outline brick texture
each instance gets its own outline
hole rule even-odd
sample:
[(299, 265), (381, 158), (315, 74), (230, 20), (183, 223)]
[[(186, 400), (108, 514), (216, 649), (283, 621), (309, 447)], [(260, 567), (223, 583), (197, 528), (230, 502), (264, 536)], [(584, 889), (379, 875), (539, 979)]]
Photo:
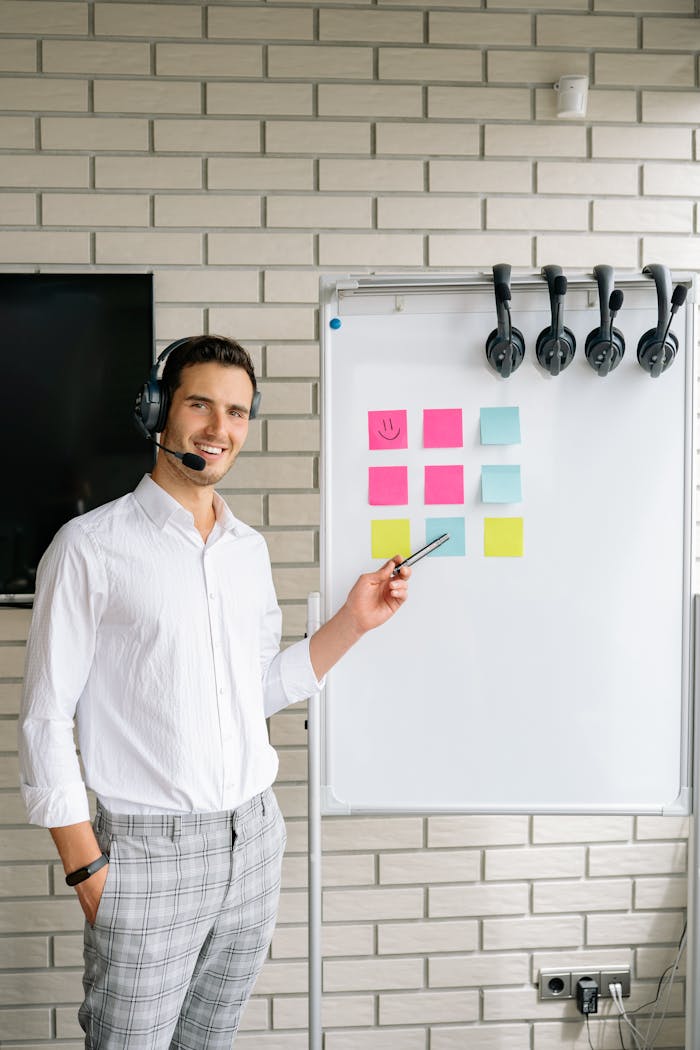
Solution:
[[(119, 1), (5, 0), (0, 5), (0, 266), (4, 271), (154, 270), (157, 346), (194, 330), (219, 331), (248, 341), (259, 373), (264, 410), (235, 469), (222, 481), (221, 492), (236, 514), (262, 530), (268, 542), (288, 641), (305, 632), (307, 592), (319, 586), (319, 405), (318, 282), (321, 272), (443, 269), (482, 270), (504, 260), (526, 269), (553, 262), (580, 270), (602, 262), (633, 270), (650, 261), (697, 271), (700, 203), (698, 74), (700, 27), (695, 0), (324, 0)], [(688, 822), (680, 818), (570, 815), (374, 815), (324, 818), (324, 1050), (549, 1050), (590, 1045), (571, 1003), (539, 1003), (536, 984), (539, 968), (632, 965), (633, 1006), (649, 1001), (675, 953), (685, 910)], [(23, 825), (15, 735), (28, 623), (26, 611), (0, 609), (0, 1031), (7, 1050), (78, 1049), (82, 915), (65, 886), (48, 832)], [(270, 736), (280, 755), (279, 796), (289, 826), (281, 908), (272, 951), (243, 1022), (235, 1050), (307, 1050), (306, 704), (274, 716)], [(558, 120), (552, 85), (564, 70), (590, 76), (589, 109), (584, 121)], [(682, 974), (656, 1041), (666, 1050), (684, 1047)], [(594, 1018), (590, 1029), (593, 1046), (618, 1046), (616, 1026)]]

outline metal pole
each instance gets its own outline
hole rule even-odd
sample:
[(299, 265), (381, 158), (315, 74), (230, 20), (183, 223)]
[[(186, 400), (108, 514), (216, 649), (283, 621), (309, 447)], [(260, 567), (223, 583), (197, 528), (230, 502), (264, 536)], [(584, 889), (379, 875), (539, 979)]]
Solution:
[[(321, 938), (322, 878), (321, 815), (320, 792), (321, 785), (320, 694), (316, 693), (308, 699), (308, 717), (307, 721), (308, 739), (308, 949), (309, 1009), (308, 1029), (309, 1035), (309, 1050), (321, 1050), (323, 1037), (321, 1015), (322, 993), (322, 953)], [(320, 592), (311, 592), (307, 600), (307, 633), (310, 638), (320, 626)]]
[(692, 676), (691, 705), (694, 744), (693, 753), (692, 805), (693, 809), (690, 825), (688, 871), (688, 886), (686, 994), (686, 1048), (700, 1047), (700, 995), (695, 985), (700, 961), (700, 858), (699, 854), (700, 834), (700, 794), (699, 785), (700, 763), (700, 713), (698, 691), (698, 673), (700, 669), (700, 632), (698, 628), (700, 611), (700, 596), (695, 595), (693, 602), (693, 620), (691, 628), (694, 632), (694, 644), (693, 649), (694, 663)]

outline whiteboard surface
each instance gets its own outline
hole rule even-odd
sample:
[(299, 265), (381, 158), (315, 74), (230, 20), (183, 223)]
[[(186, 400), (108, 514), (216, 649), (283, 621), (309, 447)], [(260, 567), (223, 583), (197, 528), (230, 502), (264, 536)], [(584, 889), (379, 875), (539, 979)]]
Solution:
[[(616, 323), (626, 336), (626, 355), (617, 370), (601, 380), (584, 360), (585, 335), (599, 323), (597, 296), (570, 285), (564, 322), (577, 334), (577, 357), (560, 377), (550, 377), (536, 364), (535, 337), (550, 321), (545, 282), (513, 290), (513, 322), (525, 335), (527, 351), (523, 366), (503, 381), (485, 362), (484, 341), (495, 325), (493, 289), (479, 285), (462, 293), (356, 294), (328, 303), (324, 312), (323, 397), (323, 599), (326, 619), (340, 606), (358, 573), (380, 565), (370, 557), (370, 520), (410, 517), (412, 550), (424, 544), (426, 517), (465, 516), (466, 557), (429, 557), (414, 568), (407, 604), (389, 624), (365, 637), (329, 676), (323, 708), (323, 790), (325, 812), (461, 811), (482, 812), (654, 812), (687, 810), (688, 664), (687, 658), (688, 566), (687, 449), (691, 364), (686, 353), (686, 306), (673, 321), (682, 349), (671, 371), (654, 381), (636, 364), (636, 344), (641, 333), (657, 325), (654, 283), (625, 290), (625, 303)], [(464, 464), (465, 505), (434, 507), (423, 504), (423, 467), (443, 463)], [(368, 466), (408, 465), (409, 506), (370, 507), (367, 494)], [(480, 467), (498, 463), (521, 464), (523, 502), (503, 505), (481, 503)], [(483, 517), (523, 516), (524, 557), (484, 558)], [(464, 448), (423, 449), (422, 410), (460, 407), (463, 414)], [(409, 449), (369, 452), (367, 412), (403, 409), (408, 411)], [(480, 407), (518, 406), (522, 439), (520, 445), (481, 446), (479, 434)], [(336, 332), (327, 326), (334, 314), (343, 322)]]

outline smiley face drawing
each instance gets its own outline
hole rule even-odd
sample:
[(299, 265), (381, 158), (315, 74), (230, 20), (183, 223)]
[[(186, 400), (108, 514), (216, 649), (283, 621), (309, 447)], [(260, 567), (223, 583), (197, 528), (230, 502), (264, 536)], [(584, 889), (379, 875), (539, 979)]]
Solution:
[(407, 410), (402, 410), (368, 411), (369, 450), (407, 449)]

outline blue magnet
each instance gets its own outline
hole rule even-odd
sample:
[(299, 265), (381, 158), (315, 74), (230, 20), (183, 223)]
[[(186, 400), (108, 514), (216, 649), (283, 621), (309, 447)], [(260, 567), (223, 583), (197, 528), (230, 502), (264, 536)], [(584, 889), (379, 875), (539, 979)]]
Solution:
[(340, 318), (335, 317), (330, 320), (329, 325), (330, 323), (330, 328), (336, 330), (340, 328), (342, 323)]

